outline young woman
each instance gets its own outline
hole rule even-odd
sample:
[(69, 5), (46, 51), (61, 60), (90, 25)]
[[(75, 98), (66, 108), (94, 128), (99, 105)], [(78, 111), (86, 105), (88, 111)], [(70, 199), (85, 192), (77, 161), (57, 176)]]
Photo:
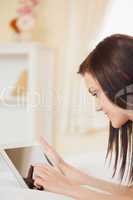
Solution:
[[(98, 108), (99, 111), (103, 111), (108, 117), (110, 122), (110, 132), (108, 145), (107, 156), (114, 160), (114, 176), (118, 168), (121, 182), (126, 176), (130, 186), (133, 181), (133, 37), (120, 34), (116, 34), (106, 38), (97, 45), (95, 49), (91, 52), (81, 65), (78, 72), (83, 76), (84, 80), (89, 92), (98, 99), (99, 103)], [(44, 187), (48, 191), (62, 194), (78, 199), (86, 200), (91, 199), (99, 200), (114, 199), (129, 199), (133, 197), (132, 187), (120, 186), (96, 179), (84, 173), (65, 162), (51, 146), (43, 139), (42, 141), (45, 151), (50, 159), (52, 160), (55, 166), (51, 167), (46, 165), (38, 165), (34, 166), (34, 171), (36, 175), (35, 182), (35, 186), (39, 185)], [(111, 195), (104, 194), (93, 192), (81, 186), (84, 185), (88, 185), (97, 187), (103, 190), (108, 191)], [(116, 157), (112, 157), (112, 153)]]

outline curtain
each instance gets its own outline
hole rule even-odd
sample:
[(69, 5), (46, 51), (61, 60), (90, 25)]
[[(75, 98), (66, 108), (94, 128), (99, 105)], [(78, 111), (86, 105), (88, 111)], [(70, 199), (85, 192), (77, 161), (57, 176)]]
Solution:
[[(66, 50), (65, 63), (65, 67), (63, 73), (61, 81), (64, 85), (65, 90), (63, 94), (63, 100), (62, 107), (60, 115), (60, 130), (59, 130), (61, 134), (67, 134), (88, 133), (91, 129), (102, 128), (106, 127), (107, 123), (102, 113), (96, 114), (95, 109), (95, 103), (88, 93), (85, 87), (84, 80), (77, 73), (80, 64), (83, 60), (89, 53), (95, 45), (97, 43), (100, 30), (101, 30), (105, 17), (107, 14), (108, 7), (110, 4), (110, 0), (69, 0), (69, 16), (67, 42)], [(101, 123), (102, 118), (103, 122)]]

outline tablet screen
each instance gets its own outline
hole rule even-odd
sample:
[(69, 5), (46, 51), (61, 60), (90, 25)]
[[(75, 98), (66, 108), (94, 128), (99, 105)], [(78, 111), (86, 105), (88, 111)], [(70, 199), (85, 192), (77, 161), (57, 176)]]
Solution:
[[(5, 151), (8, 156), (14, 165), (15, 167), (23, 178), (26, 179), (28, 175), (30, 169), (30, 171), (32, 170), (31, 167), (32, 166), (36, 164), (43, 164), (48, 163), (46, 159), (42, 149), (41, 146), (37, 145), (35, 146), (21, 147), (19, 148), (5, 149)], [(27, 185), (30, 187), (28, 188), (33, 188), (29, 186), (31, 185)]]

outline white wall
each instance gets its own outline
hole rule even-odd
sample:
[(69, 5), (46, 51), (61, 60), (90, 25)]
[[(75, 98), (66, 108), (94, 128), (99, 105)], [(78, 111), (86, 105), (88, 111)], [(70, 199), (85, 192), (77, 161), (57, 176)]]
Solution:
[(104, 22), (100, 33), (98, 39), (99, 40), (105, 37), (114, 33), (121, 33), (126, 34), (133, 35), (133, 28), (132, 24), (133, 14), (132, 10), (133, 6), (133, 1), (131, 0), (122, 1), (120, 0), (111, 0), (110, 3), (108, 11), (104, 20)]

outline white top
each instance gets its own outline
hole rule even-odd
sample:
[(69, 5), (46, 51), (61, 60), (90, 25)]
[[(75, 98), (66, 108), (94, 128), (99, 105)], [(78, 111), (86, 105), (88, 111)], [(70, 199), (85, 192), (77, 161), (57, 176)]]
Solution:
[(32, 190), (28, 189), (22, 189), (0, 188), (0, 199), (3, 200), (30, 200), (28, 199), (37, 200), (72, 200), (72, 198), (69, 198), (62, 195), (59, 195), (47, 192), (41, 191)]

